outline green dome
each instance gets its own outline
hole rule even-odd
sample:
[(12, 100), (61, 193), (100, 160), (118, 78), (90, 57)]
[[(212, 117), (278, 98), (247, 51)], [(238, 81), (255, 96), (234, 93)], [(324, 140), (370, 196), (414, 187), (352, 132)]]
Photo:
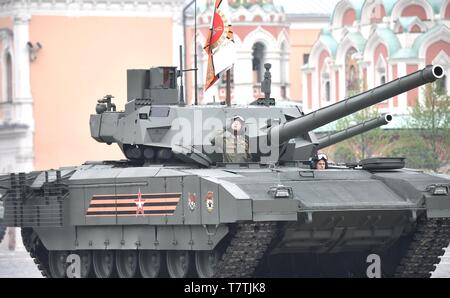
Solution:
[(333, 58), (335, 57), (338, 45), (338, 44), (328, 30), (322, 30), (322, 33), (319, 38), (319, 42), (323, 43), (328, 50), (330, 51), (331, 55)]
[(401, 45), (397, 37), (392, 30), (386, 28), (380, 27), (378, 27), (375, 32), (375, 34), (379, 35), (381, 39), (385, 42), (388, 48), (389, 55), (392, 55), (398, 51), (401, 47)]

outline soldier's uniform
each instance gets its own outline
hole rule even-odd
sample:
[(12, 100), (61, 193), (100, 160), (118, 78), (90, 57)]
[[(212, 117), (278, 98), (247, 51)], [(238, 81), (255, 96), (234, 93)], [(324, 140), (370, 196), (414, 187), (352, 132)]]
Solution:
[(246, 139), (245, 134), (241, 133), (234, 133), (228, 130), (217, 133), (214, 139), (214, 143), (216, 147), (217, 152), (223, 153), (223, 162), (228, 163), (235, 163), (248, 162), (250, 159), (250, 155), (248, 152), (248, 142)]
[(223, 162), (232, 163), (248, 162), (249, 158), (248, 149), (248, 143), (246, 140), (245, 136), (241, 135), (234, 135), (228, 131), (225, 131), (221, 139), (222, 141), (221, 147), (223, 148)]

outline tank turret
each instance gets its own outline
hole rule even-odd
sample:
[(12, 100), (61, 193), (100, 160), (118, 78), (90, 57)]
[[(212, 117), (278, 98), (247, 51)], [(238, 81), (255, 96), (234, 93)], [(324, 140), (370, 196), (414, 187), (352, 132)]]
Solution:
[[(444, 76), (443, 67), (430, 65), (416, 72), (305, 115), (298, 107), (285, 107), (277, 106), (274, 99), (270, 97), (270, 64), (266, 64), (265, 78), (261, 85), (265, 97), (245, 106), (234, 105), (230, 106), (218, 105), (189, 106), (181, 103), (176, 80), (178, 73), (175, 67), (160, 67), (147, 70), (128, 70), (128, 92), (125, 110), (118, 112), (111, 101), (113, 97), (109, 95), (100, 100), (96, 108), (97, 114), (91, 116), (90, 122), (91, 136), (98, 141), (109, 144), (118, 143), (127, 159), (147, 163), (190, 163), (206, 166), (229, 160), (270, 163), (281, 161), (298, 160), (307, 160), (319, 149), (374, 128), (386, 124), (390, 121), (390, 116), (372, 120), (319, 141), (312, 130), (412, 89), (433, 81)], [(229, 143), (219, 142), (220, 148), (211, 140), (220, 135), (220, 138), (233, 135), (230, 125), (237, 117), (241, 118), (244, 134), (240, 143), (248, 155), (247, 159), (230, 159), (223, 156)], [(238, 142), (228, 138), (232, 146), (236, 152)]]

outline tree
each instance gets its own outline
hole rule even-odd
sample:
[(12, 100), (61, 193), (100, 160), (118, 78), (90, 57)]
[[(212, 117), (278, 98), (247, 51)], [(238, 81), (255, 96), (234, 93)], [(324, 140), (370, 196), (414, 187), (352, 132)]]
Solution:
[[(360, 160), (371, 157), (375, 155), (380, 155), (380, 151), (382, 151), (383, 147), (387, 145), (389, 137), (385, 132), (379, 128), (377, 128), (351, 138), (337, 145), (336, 150), (344, 151), (339, 147), (346, 147), (346, 152), (350, 151), (354, 152), (354, 160)], [(376, 107), (370, 107), (355, 113), (337, 121), (336, 126), (337, 130), (342, 130), (352, 126), (377, 117), (379, 116), (379, 114)]]
[[(362, 134), (360, 134), (335, 145), (333, 157), (334, 160), (339, 163), (353, 162), (374, 156), (379, 154), (388, 143), (390, 136), (379, 128), (377, 128)], [(349, 127), (380, 116), (375, 105), (367, 108), (336, 121), (336, 130), (338, 131), (343, 130)], [(350, 95), (351, 96), (361, 93), (365, 89), (361, 80), (358, 80), (358, 89), (352, 91)]]
[(417, 104), (411, 109), (409, 118), (407, 119), (405, 129), (400, 132), (397, 146), (392, 150), (392, 154), (407, 157), (407, 166), (417, 168), (430, 169), (436, 171), (442, 166), (450, 162), (450, 98), (446, 93), (446, 89), (441, 86), (440, 82), (436, 83), (427, 84), (424, 89), (424, 102), (417, 101)]

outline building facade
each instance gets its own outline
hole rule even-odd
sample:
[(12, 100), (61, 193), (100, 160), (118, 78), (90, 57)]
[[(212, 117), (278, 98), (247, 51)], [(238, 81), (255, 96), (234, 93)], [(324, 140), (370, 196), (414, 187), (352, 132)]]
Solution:
[[(179, 0), (30, 0), (23, 1), (0, 0), (0, 173), (37, 170), (81, 164), (87, 160), (122, 159), (123, 155), (116, 146), (108, 147), (91, 139), (89, 128), (89, 115), (95, 112), (96, 101), (107, 94), (112, 94), (118, 108), (122, 109), (126, 101), (126, 70), (132, 68), (139, 69), (164, 65), (179, 65), (179, 45), (184, 45), (183, 34), (187, 35), (186, 68), (193, 68), (194, 54), (193, 19), (188, 17), (187, 28), (183, 29), (183, 8), (191, 1)], [(327, 24), (335, 0), (312, 1), (304, 0), (297, 3), (286, 1), (288, 10), (270, 0), (229, 0), (233, 13), (232, 22), (239, 51), (232, 82), (234, 103), (246, 104), (261, 96), (259, 86), (264, 71), (263, 63), (272, 63), (272, 97), (300, 101), (302, 96), (301, 68), (322, 27)], [(199, 2), (197, 41), (199, 68), (198, 88), (202, 103), (223, 100), (225, 81), (218, 82), (207, 94), (202, 94), (207, 58), (203, 50), (211, 16), (210, 7)], [(187, 73), (187, 102), (193, 104), (194, 85), (192, 73)]]
[[(272, 93), (277, 98), (285, 98), (289, 92), (289, 30), (285, 14), (281, 7), (275, 6), (272, 1), (263, 0), (250, 3), (238, 1), (229, 1), (231, 12), (231, 20), (235, 43), (237, 44), (237, 59), (231, 71), (231, 82), (232, 86), (231, 99), (239, 103), (246, 104), (261, 96), (259, 85), (264, 76), (264, 63), (272, 63)], [(197, 85), (200, 102), (211, 102), (213, 97), (220, 101), (225, 101), (226, 78), (225, 76), (213, 87), (203, 94), (208, 58), (203, 49), (209, 34), (213, 6), (210, 1), (204, 10), (198, 14), (197, 50), (198, 72), (199, 81)]]
[[(271, 0), (228, 0), (231, 12), (231, 21), (235, 41), (237, 45), (237, 59), (232, 70), (231, 87), (231, 98), (234, 103), (247, 104), (262, 96), (259, 85), (264, 77), (264, 63), (271, 63), (272, 87), (272, 97), (283, 100), (301, 101), (301, 67), (307, 54), (310, 50), (320, 30), (327, 22), (331, 11), (329, 7), (315, 4), (313, 0), (288, 5), (290, 10), (286, 12), (282, 4), (288, 1), (277, 3)], [(222, 78), (216, 85), (210, 88), (204, 94), (204, 88), (208, 58), (203, 48), (208, 38), (213, 6), (213, 1), (208, 0), (206, 5), (198, 10), (197, 23), (197, 37), (196, 44), (193, 38), (189, 38), (187, 44), (187, 68), (194, 68), (195, 51), (193, 47), (196, 47), (198, 73), (197, 86), (198, 102), (203, 103), (209, 103), (215, 101), (224, 101), (226, 96), (226, 77)], [(187, 97), (191, 103), (194, 96), (195, 85), (193, 75), (188, 75)], [(192, 18), (187, 27), (190, 37), (194, 36), (194, 26)], [(327, 4), (337, 2), (328, 0)]]
[(96, 100), (107, 94), (114, 94), (117, 106), (122, 108), (126, 100), (126, 69), (131, 68), (144, 68), (163, 65), (176, 65), (178, 61), (177, 44), (182, 32), (181, 11), (185, 2), (181, 0), (148, 0), (144, 1), (112, 0), (108, 1), (86, 0), (69, 1), (63, 0), (32, 0), (22, 1), (0, 0), (0, 173), (15, 171), (27, 171), (79, 164), (87, 160), (118, 159), (123, 157), (116, 146), (107, 147), (92, 140), (89, 129), (89, 115), (95, 111)]
[[(450, 0), (342, 0), (337, 3), (327, 27), (323, 29), (311, 50), (309, 63), (303, 66), (303, 106), (306, 111), (311, 111), (331, 104), (362, 90), (366, 90), (413, 72), (430, 64), (441, 64), (448, 74), (450, 70)], [(417, 99), (422, 100), (423, 93), (416, 89), (377, 104), (379, 111), (402, 115), (407, 114), (410, 107), (415, 105)], [(440, 82), (450, 95), (450, 76), (448, 75)]]

